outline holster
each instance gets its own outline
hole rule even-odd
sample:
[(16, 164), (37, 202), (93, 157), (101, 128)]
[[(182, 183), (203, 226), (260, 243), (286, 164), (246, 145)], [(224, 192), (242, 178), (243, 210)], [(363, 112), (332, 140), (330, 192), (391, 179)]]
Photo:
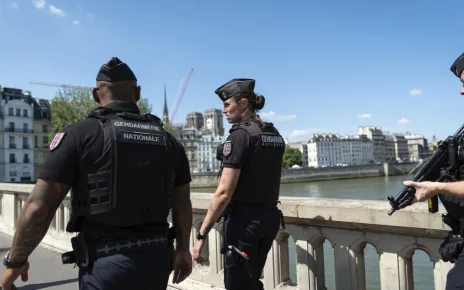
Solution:
[(96, 259), (96, 248), (92, 244), (87, 242), (85, 238), (83, 233), (79, 233), (76, 237), (71, 238), (71, 242), (73, 251), (64, 253), (62, 255), (62, 264), (71, 264), (75, 263), (78, 267), (91, 267), (93, 263)]
[(228, 249), (225, 255), (226, 265), (230, 263), (231, 264), (235, 264), (233, 263), (239, 262), (242, 268), (247, 274), (249, 279), (253, 278), (252, 277), (252, 270), (249, 264), (249, 258), (245, 252), (243, 252), (236, 247), (232, 245), (228, 245), (227, 249)]
[[(282, 211), (279, 208), (280, 217), (281, 221), (281, 225), (284, 230), (286, 229), (284, 216)], [(278, 200), (276, 203), (277, 206), (277, 204), (281, 204), (280, 200), (279, 202)]]

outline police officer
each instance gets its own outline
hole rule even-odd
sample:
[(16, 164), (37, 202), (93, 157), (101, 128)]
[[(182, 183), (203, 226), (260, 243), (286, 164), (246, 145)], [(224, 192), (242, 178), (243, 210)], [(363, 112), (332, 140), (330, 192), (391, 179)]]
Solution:
[(230, 134), (219, 152), (223, 167), (218, 188), (212, 198), (211, 206), (199, 231), (193, 251), (195, 260), (201, 264), (203, 260), (200, 253), (208, 233), (224, 211), (228, 207), (224, 217), (224, 230), (222, 252), (225, 256), (224, 260), (224, 282), (226, 289), (263, 289), (263, 285), (260, 281), (261, 275), (268, 253), (279, 230), (282, 215), (276, 206), (279, 196), (282, 161), (285, 148), (284, 140), (272, 123), (265, 123), (259, 117), (256, 111), (264, 107), (265, 97), (254, 93), (255, 79), (233, 79), (214, 91), (224, 103), (223, 111), (229, 123), (236, 123), (230, 130)]
[[(404, 181), (404, 185), (416, 188), (415, 196), (413, 202), (422, 202), (438, 195), (448, 213), (444, 217), (444, 222), (448, 224), (452, 229), (445, 238), (440, 247), (439, 251), (443, 260), (454, 263), (454, 267), (448, 272), (447, 279), (446, 290), (464, 289), (464, 256), (463, 248), (464, 248), (463, 234), (464, 224), (464, 181), (456, 175), (458, 181), (452, 182), (432, 182), (426, 181), (422, 182)], [(455, 60), (451, 67), (451, 71), (460, 79), (463, 84), (460, 91), (460, 95), (464, 95), (464, 53)], [(461, 151), (458, 155), (460, 160), (461, 165), (464, 165), (464, 152)], [(461, 135), (459, 150), (462, 149), (464, 139)]]
[(168, 234), (167, 218), (172, 204), (173, 223), (177, 233), (176, 251), (174, 259), (174, 283), (179, 283), (191, 273), (191, 257), (188, 246), (192, 220), (189, 184), (191, 180), (188, 161), (182, 145), (163, 129), (161, 120), (151, 114), (141, 115), (136, 103), (140, 97), (140, 87), (131, 69), (117, 58), (113, 58), (101, 67), (96, 78), (96, 87), (92, 89), (93, 98), (101, 106), (91, 112), (85, 120), (68, 126), (54, 137), (49, 146), (51, 153), (39, 172), (37, 183), (25, 203), (17, 225), (12, 247), (4, 259), (6, 267), (2, 277), (2, 289), (9, 290), (19, 275), (27, 281), (28, 257), (46, 233), (58, 207), (71, 188), (71, 216), (66, 231), (79, 234), (71, 239), (73, 251), (62, 255), (63, 263), (76, 264), (79, 268), (79, 289), (166, 289), (173, 261)]

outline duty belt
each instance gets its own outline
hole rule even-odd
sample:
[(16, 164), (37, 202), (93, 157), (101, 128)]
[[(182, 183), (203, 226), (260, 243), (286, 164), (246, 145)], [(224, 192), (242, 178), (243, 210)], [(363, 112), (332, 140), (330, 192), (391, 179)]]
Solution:
[(73, 251), (67, 252), (62, 254), (62, 264), (71, 264), (75, 263), (79, 266), (90, 266), (96, 259), (134, 248), (140, 248), (155, 245), (162, 243), (166, 243), (168, 240), (166, 236), (162, 236), (149, 238), (137, 238), (113, 241), (98, 244), (92, 243), (87, 243), (83, 237), (78, 235), (78, 236), (71, 238), (73, 249)]

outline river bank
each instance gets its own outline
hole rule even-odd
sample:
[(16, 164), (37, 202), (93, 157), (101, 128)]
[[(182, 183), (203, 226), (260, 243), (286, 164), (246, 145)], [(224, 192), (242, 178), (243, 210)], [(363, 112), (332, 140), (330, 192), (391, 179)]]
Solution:
[[(311, 168), (285, 169), (282, 170), (281, 179), (281, 184), (292, 183), (296, 183), (314, 181), (348, 179), (366, 178), (370, 177), (391, 176), (408, 174), (419, 164), (416, 162), (409, 163), (390, 163), (366, 165), (361, 165), (342, 167)], [(191, 188), (202, 188), (217, 187), (218, 183), (217, 174), (216, 172), (209, 172), (207, 173), (193, 173), (192, 176)]]

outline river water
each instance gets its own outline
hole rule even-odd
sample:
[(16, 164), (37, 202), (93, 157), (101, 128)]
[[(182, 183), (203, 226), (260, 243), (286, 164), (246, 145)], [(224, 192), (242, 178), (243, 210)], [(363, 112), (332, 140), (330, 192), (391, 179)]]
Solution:
[[(284, 184), (281, 185), (281, 196), (335, 198), (373, 200), (379, 200), (386, 201), (389, 194), (394, 196), (403, 188), (402, 181), (408, 179), (408, 175), (402, 176), (378, 177), (371, 178), (325, 181), (315, 181), (302, 183)], [(413, 254), (413, 268), (415, 289), (428, 290), (434, 289), (433, 274), (433, 265), (428, 256), (425, 252), (418, 250)], [(368, 244), (365, 251), (366, 287), (368, 290), (380, 289), (380, 281), (379, 256), (376, 252), (373, 246)], [(333, 249), (327, 240), (324, 245), (325, 274), (326, 286), (328, 290), (335, 289), (334, 274), (334, 270)], [(291, 278), (295, 283), (296, 279), (296, 256), (295, 245), (291, 237), (289, 240), (289, 253)], [(215, 188), (196, 188), (191, 190), (197, 192), (214, 192)], [(423, 207), (427, 207), (426, 202)]]

